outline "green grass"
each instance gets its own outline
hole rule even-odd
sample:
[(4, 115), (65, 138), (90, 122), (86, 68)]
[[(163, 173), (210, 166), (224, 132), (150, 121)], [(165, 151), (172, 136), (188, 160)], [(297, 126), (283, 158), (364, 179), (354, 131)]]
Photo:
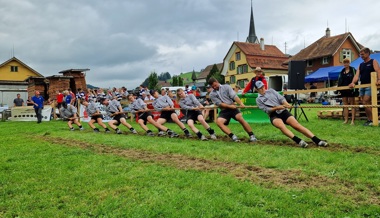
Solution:
[[(192, 83), (192, 72), (193, 74), (192, 70), (191, 72), (182, 73), (179, 75), (173, 75), (175, 76), (179, 76), (184, 79), (184, 84), (187, 84)], [(201, 72), (195, 72), (198, 78), (198, 76), (199, 76)], [(171, 79), (169, 80), (168, 81), (168, 82), (172, 82), (172, 79)]]
[[(317, 109), (305, 109), (310, 122), (300, 121), (320, 138), (327, 140), (331, 146), (327, 148), (320, 148), (313, 146), (311, 140), (296, 134), (311, 144), (306, 150), (298, 147), (269, 124), (250, 124), (260, 141), (254, 145), (247, 142), (233, 143), (224, 138), (219, 140), (202, 142), (195, 139), (146, 137), (136, 123), (132, 123), (141, 135), (93, 134), (85, 124), (86, 130), (70, 132), (64, 122), (54, 121), (37, 124), (33, 122), (0, 122), (0, 217), (380, 217), (380, 203), (379, 127), (362, 127), (363, 121), (357, 121), (356, 126), (342, 125), (342, 120), (317, 120), (316, 115)], [(247, 140), (247, 135), (239, 124), (230, 124), (231, 129), (241, 138)], [(219, 136), (224, 136), (216, 125), (212, 124)], [(171, 123), (169, 127), (180, 133), (180, 129)]]

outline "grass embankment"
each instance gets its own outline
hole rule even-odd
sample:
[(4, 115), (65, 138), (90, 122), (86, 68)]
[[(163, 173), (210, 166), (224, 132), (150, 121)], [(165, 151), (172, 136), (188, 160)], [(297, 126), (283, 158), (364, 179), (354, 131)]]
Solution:
[[(309, 139), (296, 134), (310, 143), (310, 147), (306, 149), (299, 148), (269, 124), (251, 124), (260, 142), (254, 144), (246, 142), (231, 143), (213, 123), (220, 140), (202, 142), (195, 139), (175, 139), (143, 136), (142, 130), (133, 122), (140, 135), (125, 134), (121, 135), (100, 133), (95, 135), (85, 124), (86, 130), (70, 132), (64, 122), (55, 121), (38, 124), (34, 122), (0, 122), (0, 217), (60, 217), (77, 216), (88, 217), (92, 216), (123, 217), (380, 217), (380, 168), (379, 164), (380, 146), (378, 133), (379, 127), (364, 127), (360, 125), (364, 121), (357, 121), (356, 126), (342, 125), (342, 120), (318, 120), (314, 109), (305, 109), (310, 122), (301, 122), (318, 136), (330, 142), (330, 147), (324, 148), (315, 147)], [(247, 136), (239, 124), (232, 124), (230, 126), (237, 135), (247, 141)], [(171, 128), (180, 133), (179, 127), (168, 124)]]

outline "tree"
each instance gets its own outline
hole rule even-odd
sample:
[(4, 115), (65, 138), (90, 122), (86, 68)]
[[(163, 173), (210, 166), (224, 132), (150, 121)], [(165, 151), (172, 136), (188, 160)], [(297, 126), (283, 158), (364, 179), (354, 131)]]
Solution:
[(153, 90), (157, 88), (158, 80), (157, 73), (153, 72), (152, 71), (148, 78), (148, 83), (149, 81), (148, 88), (151, 90)]
[(178, 86), (178, 77), (177, 76), (173, 76), (172, 79), (172, 86)]
[(178, 86), (184, 86), (184, 82), (182, 77), (178, 77)]
[(169, 72), (164, 72), (166, 73), (162, 73), (158, 76), (158, 80), (161, 81), (166, 81), (171, 79), (172, 78)]
[(205, 86), (206, 85), (208, 84), (208, 80), (212, 77), (213, 77), (219, 81), (219, 83), (224, 84), (225, 82), (224, 76), (222, 75), (221, 74), (221, 73), (217, 67), (215, 63), (206, 78), (206, 82)]
[(192, 78), (191, 76), (193, 83), (194, 81), (194, 84), (197, 79), (197, 77), (195, 71), (193, 70), (192, 74)]

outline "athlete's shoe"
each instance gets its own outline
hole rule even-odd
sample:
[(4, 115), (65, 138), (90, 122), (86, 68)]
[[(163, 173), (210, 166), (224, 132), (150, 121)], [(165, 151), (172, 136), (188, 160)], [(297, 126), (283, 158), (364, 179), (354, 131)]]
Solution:
[(211, 134), (210, 137), (212, 140), (216, 140), (217, 138), (215, 134)]
[(174, 132), (173, 132), (169, 135), (171, 138), (176, 138), (180, 136), (176, 133)]
[(153, 132), (147, 132), (147, 136), (155, 136)]
[(302, 139), (299, 143), (298, 142), (299, 146), (303, 148), (307, 148), (308, 146), (308, 144), (303, 140)]
[(134, 128), (132, 131), (131, 129), (131, 133), (136, 134), (137, 134), (137, 132)]
[(200, 140), (204, 141), (208, 141), (208, 140), (203, 134), (200, 139)]
[(158, 134), (158, 136), (165, 136), (167, 134), (163, 131), (159, 131)]
[(258, 139), (254, 136), (256, 135), (251, 135), (249, 141), (252, 142), (256, 142), (257, 140)]
[(325, 147), (329, 146), (327, 145), (329, 144), (325, 141), (320, 141), (318, 144), (318, 146)]
[(231, 139), (232, 139), (233, 142), (240, 142), (240, 141), (236, 135), (233, 135)]
[(118, 129), (116, 132), (118, 134), (122, 134), (122, 131)]

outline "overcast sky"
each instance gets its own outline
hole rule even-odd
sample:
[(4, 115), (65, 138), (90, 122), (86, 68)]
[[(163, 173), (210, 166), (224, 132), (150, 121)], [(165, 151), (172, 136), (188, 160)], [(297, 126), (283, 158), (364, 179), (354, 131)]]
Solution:
[[(125, 86), (129, 89), (135, 88), (152, 72), (169, 72), (172, 76), (194, 70), (199, 71), (210, 64), (221, 63), (233, 41), (245, 41), (248, 34), (251, 0), (74, 0), (61, 1), (51, 0), (0, 0), (0, 64), (14, 56), (45, 76), (56, 75), (60, 71), (68, 69), (89, 68), (86, 78), (87, 83), (102, 87)], [(286, 53), (293, 55), (324, 35), (327, 25), (331, 30), (331, 36), (350, 31), (358, 42), (374, 50), (380, 50), (380, 29), (378, 23), (380, 19), (380, 0), (367, 0), (363, 3), (352, 0), (341, 1), (325, 0), (316, 1), (312, 0), (269, 0), (263, 1), (253, 0), (253, 10), (257, 37), (264, 38), (266, 44), (276, 45), (281, 51), (285, 53), (285, 42), (287, 48)]]

